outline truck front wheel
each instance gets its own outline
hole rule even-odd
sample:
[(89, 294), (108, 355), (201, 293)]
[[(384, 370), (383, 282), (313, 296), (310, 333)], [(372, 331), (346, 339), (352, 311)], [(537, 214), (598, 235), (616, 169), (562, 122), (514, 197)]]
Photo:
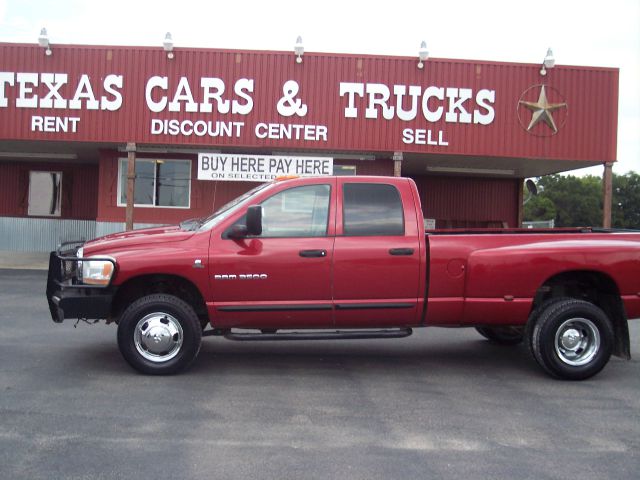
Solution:
[(564, 299), (550, 304), (539, 313), (531, 330), (530, 346), (534, 357), (541, 367), (554, 377), (563, 379), (576, 380), (586, 379), (600, 372), (608, 362), (613, 350), (614, 334), (612, 325), (606, 314), (596, 305), (582, 300), (572, 299)]
[(188, 367), (195, 359), (200, 349), (202, 331), (199, 319), (191, 306), (175, 296), (164, 294), (153, 294), (141, 298), (132, 303), (121, 316), (118, 327), (118, 345), (122, 355), (131, 366), (142, 373), (157, 375), (173, 374)]

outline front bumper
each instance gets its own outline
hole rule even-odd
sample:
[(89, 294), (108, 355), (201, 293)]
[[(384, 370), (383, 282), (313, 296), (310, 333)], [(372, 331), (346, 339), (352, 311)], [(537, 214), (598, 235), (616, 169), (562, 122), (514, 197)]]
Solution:
[(46, 294), (52, 320), (57, 323), (61, 323), (65, 319), (109, 319), (111, 312), (111, 307), (116, 288), (109, 285), (105, 286), (84, 285), (78, 281), (76, 273), (78, 262), (84, 260), (70, 255), (71, 251), (63, 252), (59, 250), (50, 253), (49, 265)]

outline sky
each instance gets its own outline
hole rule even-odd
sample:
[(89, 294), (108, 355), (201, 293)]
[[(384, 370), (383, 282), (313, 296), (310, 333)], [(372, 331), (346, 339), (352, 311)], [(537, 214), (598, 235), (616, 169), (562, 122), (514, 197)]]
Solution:
[[(220, 48), (246, 50), (292, 50), (297, 37), (302, 35), (305, 51), (381, 55), (416, 56), (422, 40), (426, 41), (431, 57), (441, 58), (532, 63), (541, 63), (549, 46), (553, 49), (557, 65), (575, 65), (620, 68), (618, 143), (618, 161), (614, 167), (614, 173), (640, 172), (640, 0), (539, 0), (535, 1), (499, 0), (394, 0), (389, 2), (333, 0), (313, 2), (283, 0), (231, 1), (207, 0), (155, 1), (115, 0), (96, 2), (84, 0), (0, 0), (0, 42), (36, 43), (41, 28), (46, 26), (51, 43), (74, 44), (160, 46), (167, 31), (171, 32), (176, 47)], [(601, 175), (602, 166), (571, 173)]]

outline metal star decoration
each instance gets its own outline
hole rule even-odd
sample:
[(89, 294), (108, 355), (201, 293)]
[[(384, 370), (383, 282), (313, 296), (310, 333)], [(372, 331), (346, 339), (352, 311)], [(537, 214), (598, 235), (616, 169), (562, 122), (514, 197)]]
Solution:
[(546, 93), (544, 84), (542, 85), (539, 97), (537, 102), (529, 102), (521, 100), (518, 102), (533, 112), (531, 121), (526, 131), (531, 131), (531, 129), (541, 121), (548, 125), (553, 130), (554, 134), (558, 132), (558, 130), (551, 113), (568, 105), (565, 103), (549, 103)]

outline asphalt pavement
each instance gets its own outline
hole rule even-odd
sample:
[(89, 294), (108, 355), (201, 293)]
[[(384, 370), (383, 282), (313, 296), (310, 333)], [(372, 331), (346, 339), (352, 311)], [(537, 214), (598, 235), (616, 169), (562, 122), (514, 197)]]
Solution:
[(579, 383), (549, 379), (529, 357), (524, 347), (501, 347), (490, 344), (471, 329), (422, 329), (407, 339), (385, 340), (237, 343), (217, 338), (206, 338), (199, 356), (192, 368), (180, 375), (168, 377), (143, 376), (130, 369), (117, 351), (115, 326), (64, 323), (55, 325), (50, 319), (44, 295), (46, 271), (2, 269), (0, 273), (0, 479), (8, 479), (272, 479), (565, 479), (638, 479), (640, 457), (640, 321), (631, 322), (633, 361), (612, 360), (599, 376)]

